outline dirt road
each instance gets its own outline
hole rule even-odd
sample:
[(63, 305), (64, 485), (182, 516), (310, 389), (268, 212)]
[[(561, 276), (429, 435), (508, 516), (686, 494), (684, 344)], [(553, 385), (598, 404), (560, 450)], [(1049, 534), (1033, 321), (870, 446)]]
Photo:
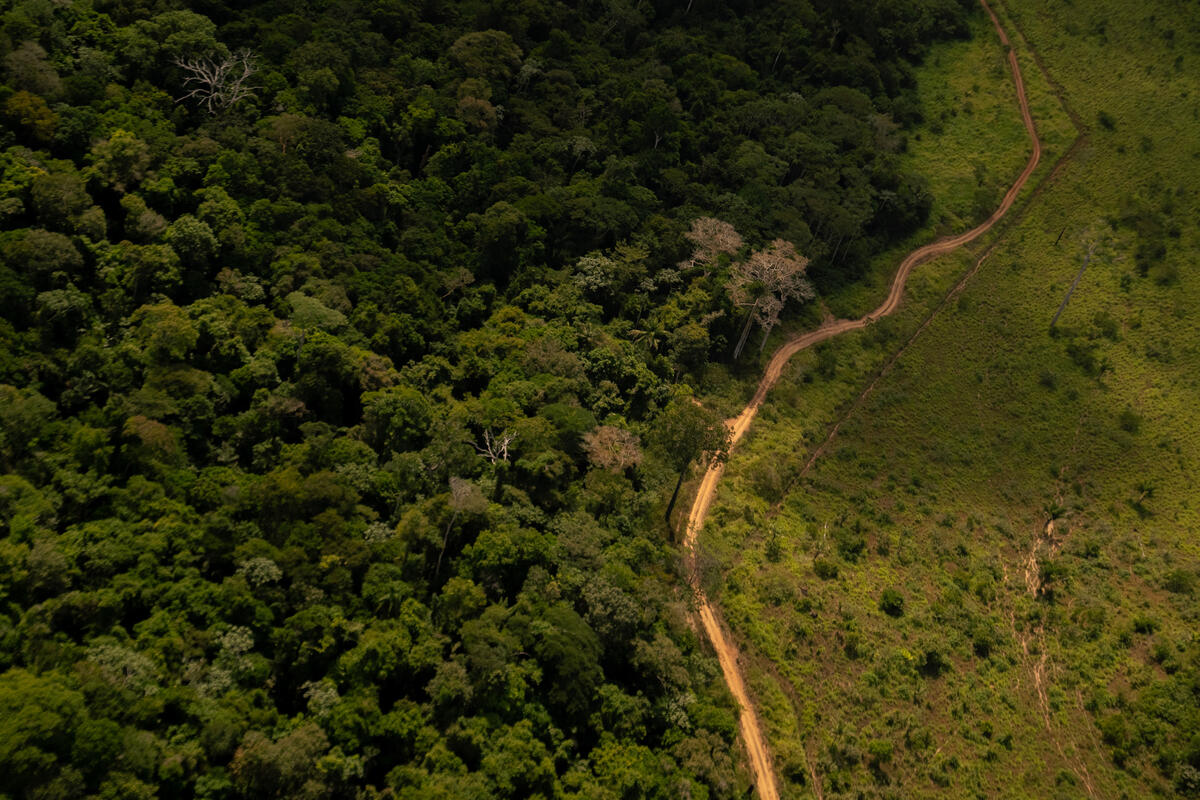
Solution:
[[(768, 392), (778, 380), (786, 363), (798, 352), (846, 332), (863, 328), (898, 309), (910, 271), (920, 264), (972, 241), (987, 231), (1006, 214), (1041, 159), (1041, 146), (1029, 108), (1019, 64), (1000, 21), (985, 0), (979, 1), (991, 18), (1001, 42), (1005, 47), (1024, 124), (1032, 142), (1033, 151), (1025, 167), (990, 217), (969, 231), (933, 242), (910, 253), (901, 263), (894, 277), (887, 297), (879, 307), (861, 318), (834, 320), (790, 340), (774, 353), (752, 399), (738, 416), (726, 422), (731, 434), (730, 447), (735, 446), (751, 425)], [(701, 624), (718, 657), (725, 681), (740, 707), (739, 726), (761, 800), (779, 800), (778, 784), (771, 756), (740, 670), (738, 651), (725, 630), (716, 607), (703, 593), (695, 568), (691, 570), (692, 586), (696, 594)], [(697, 536), (706, 518), (725, 466), (720, 464), (710, 468), (704, 476), (689, 515), (684, 547), (693, 556)]]

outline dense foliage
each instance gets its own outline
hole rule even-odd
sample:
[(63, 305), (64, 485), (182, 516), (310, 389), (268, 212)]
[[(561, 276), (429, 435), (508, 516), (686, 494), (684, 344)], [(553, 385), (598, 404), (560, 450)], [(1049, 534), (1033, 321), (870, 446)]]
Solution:
[[(0, 4), (0, 219), (0, 795), (15, 797), (738, 797), (747, 780), (736, 768), (734, 709), (688, 623), (675, 552), (660, 519), (668, 494), (717, 424), (685, 399), (697, 368), (728, 353), (752, 310), (768, 328), (762, 299), (807, 293), (795, 270), (786, 288), (729, 285), (750, 249), (694, 254), (686, 233), (695, 217), (721, 217), (755, 246), (770, 240), (820, 286), (854, 278), (873, 247), (915, 228), (929, 209), (918, 178), (897, 171), (903, 125), (917, 118), (909, 66), (931, 39), (965, 31), (960, 2), (669, 3), (277, 2), (250, 4), (30, 0)], [(197, 70), (224, 60), (253, 66), (252, 93), (195, 91)]]

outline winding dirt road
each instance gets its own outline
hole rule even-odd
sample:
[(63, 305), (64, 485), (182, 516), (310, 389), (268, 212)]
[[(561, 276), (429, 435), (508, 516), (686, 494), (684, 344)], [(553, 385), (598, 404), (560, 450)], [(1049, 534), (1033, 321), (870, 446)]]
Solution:
[[(878, 308), (861, 318), (834, 320), (788, 341), (774, 353), (752, 399), (738, 416), (725, 422), (731, 433), (730, 448), (736, 445), (750, 427), (768, 392), (778, 380), (786, 363), (798, 352), (848, 331), (860, 329), (894, 312), (899, 306), (908, 277), (916, 266), (970, 242), (987, 231), (1009, 211), (1019, 193), (1038, 165), (1042, 151), (1030, 110), (1018, 61), (1000, 21), (985, 0), (979, 2), (991, 18), (1001, 42), (1006, 49), (1022, 117), (1033, 146), (1033, 151), (1026, 165), (989, 218), (969, 231), (939, 240), (914, 250), (901, 263), (892, 281), (887, 298)], [(708, 468), (700, 485), (688, 518), (685, 546), (693, 563), (690, 580), (697, 599), (698, 613), (701, 624), (716, 653), (727, 685), (740, 707), (739, 724), (741, 736), (748, 754), (760, 800), (779, 800), (778, 782), (757, 713), (750, 699), (739, 665), (739, 653), (720, 620), (719, 611), (704, 595), (694, 563), (696, 537), (706, 518), (724, 469), (723, 463)]]

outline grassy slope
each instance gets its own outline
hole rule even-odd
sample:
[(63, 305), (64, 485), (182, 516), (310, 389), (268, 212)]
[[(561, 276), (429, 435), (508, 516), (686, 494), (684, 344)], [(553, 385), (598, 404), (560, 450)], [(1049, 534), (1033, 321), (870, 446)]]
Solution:
[[(1121, 695), (1163, 675), (1159, 660), (1189, 638), (1199, 615), (1194, 598), (1164, 591), (1163, 578), (1172, 569), (1196, 570), (1198, 515), (1188, 496), (1200, 458), (1196, 424), (1199, 329), (1188, 312), (1200, 296), (1196, 229), (1184, 223), (1166, 254), (1179, 279), (1166, 286), (1136, 274), (1131, 230), (1109, 226), (1133, 197), (1184, 219), (1195, 218), (1200, 161), (1196, 156), (1197, 54), (1182, 22), (1170, 43), (1167, 6), (1106, 1), (1080, 6), (1011, 0), (1012, 13), (1093, 134), (1058, 177), (1033, 201), (968, 286), (922, 333), (844, 426), (832, 450), (786, 494), (788, 480), (843, 406), (973, 259), (966, 253), (921, 268), (899, 318), (832, 344), (832, 356), (804, 353), (770, 398), (751, 437), (732, 460), (704, 538), (710, 583), (736, 633), (745, 640), (750, 671), (791, 796), (810, 796), (809, 774), (817, 772), (827, 798), (852, 789), (883, 796), (1046, 797), (1139, 796), (1170, 790), (1149, 763), (1115, 768), (1093, 722)], [(968, 211), (974, 192), (973, 146), (988, 134), (1001, 151), (987, 175), (1006, 175), (1019, 167), (1017, 112), (981, 129), (975, 124), (1003, 89), (999, 50), (982, 30), (971, 45), (948, 45), (924, 68), (926, 91), (945, 108), (960, 106), (935, 141), (925, 135), (910, 148), (940, 197), (936, 213), (953, 226)], [(1049, 87), (1017, 35), (1018, 49), (1048, 154), (1043, 176), (1073, 135)], [(1098, 242), (1097, 254), (1052, 338), (1047, 327), (1090, 242)], [(877, 609), (882, 589), (895, 588), (905, 599), (904, 614), (894, 619)], [(939, 678), (921, 674), (927, 652), (939, 653), (949, 667)], [(839, 313), (861, 313), (875, 297), (833, 299)], [(1082, 369), (1088, 349), (1111, 368), (1097, 378)], [(816, 559), (838, 567), (836, 579), (816, 578)], [(1114, 131), (1095, 124), (1101, 110), (1113, 116)], [(1039, 597), (1030, 593), (1044, 576), (1053, 578)]]

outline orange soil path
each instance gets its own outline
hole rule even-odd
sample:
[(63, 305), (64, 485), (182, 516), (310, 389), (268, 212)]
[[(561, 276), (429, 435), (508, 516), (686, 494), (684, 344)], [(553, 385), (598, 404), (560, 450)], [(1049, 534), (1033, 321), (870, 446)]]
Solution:
[[(970, 242), (986, 232), (1007, 213), (1041, 159), (1041, 146), (1029, 108), (1019, 64), (1000, 21), (985, 0), (979, 1), (992, 20), (1001, 42), (1006, 49), (1022, 117), (1034, 149), (1026, 165), (997, 208), (987, 220), (967, 232), (938, 240), (915, 250), (902, 261), (892, 281), (888, 296), (878, 308), (861, 318), (834, 320), (788, 341), (774, 353), (752, 399), (738, 416), (725, 422), (731, 433), (731, 449), (749, 429), (768, 392), (778, 380), (786, 363), (798, 352), (848, 331), (864, 328), (875, 320), (893, 313), (899, 306), (908, 277), (916, 266)], [(721, 622), (718, 608), (704, 596), (696, 570), (692, 568), (690, 580), (697, 599), (698, 615), (705, 633), (716, 652), (725, 681), (740, 707), (739, 724), (741, 737), (747, 751), (759, 797), (763, 800), (779, 800), (778, 781), (757, 713), (750, 699), (739, 665), (739, 652)], [(723, 463), (708, 468), (701, 483), (689, 515), (684, 545), (690, 555), (694, 556), (697, 535), (705, 520), (724, 469)]]

